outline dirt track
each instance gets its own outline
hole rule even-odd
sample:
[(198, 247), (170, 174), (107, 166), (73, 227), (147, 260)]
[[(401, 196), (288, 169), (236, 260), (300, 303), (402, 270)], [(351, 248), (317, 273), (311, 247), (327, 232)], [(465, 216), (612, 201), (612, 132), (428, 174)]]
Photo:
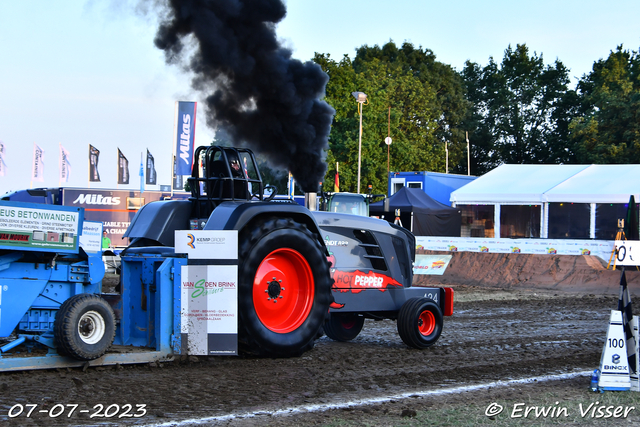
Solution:
[[(79, 404), (78, 409), (91, 409), (96, 405), (146, 404), (147, 414), (141, 418), (124, 418), (116, 421), (123, 424), (152, 424), (194, 418), (272, 411), (311, 405), (340, 404), (358, 399), (387, 396), (509, 379), (588, 370), (598, 367), (609, 311), (617, 303), (615, 298), (594, 296), (572, 297), (545, 297), (529, 294), (515, 295), (522, 299), (497, 299), (514, 297), (513, 293), (458, 290), (459, 298), (490, 298), (483, 301), (457, 302), (455, 315), (446, 319), (445, 330), (437, 345), (425, 351), (411, 350), (404, 345), (397, 334), (394, 321), (367, 322), (361, 335), (351, 343), (334, 342), (325, 337), (321, 338), (314, 349), (300, 358), (272, 360), (225, 357), (202, 359), (190, 358), (158, 367), (144, 366), (80, 370), (16, 373), (0, 375), (0, 414), (7, 425), (93, 424), (113, 420), (89, 419), (87, 414), (74, 414), (70, 420), (37, 413), (28, 419), (22, 416), (7, 421), (6, 414), (13, 404), (38, 403), (38, 410), (51, 410), (55, 404)], [(393, 400), (397, 402), (356, 408), (352, 410), (323, 411), (295, 416), (260, 416), (219, 421), (230, 425), (310, 425), (335, 418), (370, 419), (373, 425), (400, 422), (402, 409), (422, 410), (434, 404), (434, 399)], [(588, 399), (588, 378), (580, 378), (579, 391)], [(469, 402), (478, 400), (476, 392), (458, 396)], [(511, 388), (503, 388), (503, 397), (511, 392)]]
[[(161, 365), (79, 369), (0, 374), (0, 420), (6, 425), (93, 425), (174, 424), (182, 420), (215, 417), (200, 425), (285, 426), (348, 423), (352, 425), (397, 425), (411, 422), (413, 414), (435, 414), (445, 408), (463, 408), (476, 404), (478, 420), (489, 420), (483, 415), (484, 407), (497, 400), (527, 399), (535, 404), (553, 392), (559, 400), (573, 398), (589, 403), (600, 396), (588, 391), (589, 379), (583, 376), (531, 385), (515, 385), (439, 396), (403, 397), (398, 395), (443, 390), (501, 380), (588, 371), (598, 367), (610, 310), (617, 305), (617, 294), (568, 293), (524, 288), (502, 290), (456, 284), (455, 316), (446, 318), (443, 335), (435, 346), (423, 351), (409, 349), (402, 342), (392, 321), (366, 321), (364, 331), (351, 343), (337, 343), (325, 337), (318, 340), (314, 349), (297, 359), (263, 359), (232, 357), (188, 358)], [(23, 415), (10, 419), (6, 415), (15, 404), (38, 404), (30, 419)], [(109, 418), (89, 418), (96, 405), (110, 406), (116, 416)], [(136, 404), (146, 404), (143, 417), (118, 418), (126, 404), (133, 405), (130, 414), (138, 414)], [(57, 405), (79, 404), (71, 418), (66, 418), (71, 407), (65, 406), (63, 416), (52, 419), (48, 411), (61, 410)], [(378, 403), (345, 407), (348, 402), (379, 397)], [(640, 421), (640, 407), (625, 421)]]

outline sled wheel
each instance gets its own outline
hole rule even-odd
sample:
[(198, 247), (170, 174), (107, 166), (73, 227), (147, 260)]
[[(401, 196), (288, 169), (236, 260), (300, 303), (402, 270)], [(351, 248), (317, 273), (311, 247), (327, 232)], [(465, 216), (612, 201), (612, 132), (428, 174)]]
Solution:
[(115, 336), (115, 316), (113, 310), (103, 298), (92, 294), (79, 294), (68, 299), (62, 304), (56, 315), (54, 323), (54, 335), (56, 342), (56, 348), (59, 354), (65, 355), (80, 360), (93, 360), (103, 355), (112, 344)]
[(362, 330), (364, 323), (364, 317), (358, 315), (354, 313), (331, 313), (329, 318), (324, 325), (324, 330), (327, 336), (332, 339), (338, 341), (349, 341), (355, 339)]
[(441, 335), (443, 324), (443, 317), (441, 309), (436, 303), (429, 299), (420, 297), (416, 297), (408, 300), (403, 304), (398, 315), (397, 324), (398, 331), (401, 338), (408, 346), (419, 349), (423, 349), (429, 347), (435, 343)]
[(238, 333), (239, 347), (242, 352), (267, 356), (296, 356), (313, 347), (313, 342), (326, 318), (331, 300), (331, 280), (325, 254), (319, 242), (305, 226), (290, 219), (269, 218), (249, 227), (241, 232), (239, 256), (239, 287), (238, 300), (239, 328)]

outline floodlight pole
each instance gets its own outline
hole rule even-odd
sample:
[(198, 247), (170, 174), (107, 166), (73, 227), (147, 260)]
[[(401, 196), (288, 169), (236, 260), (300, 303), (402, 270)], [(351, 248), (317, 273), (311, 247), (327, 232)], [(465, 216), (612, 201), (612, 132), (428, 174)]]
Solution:
[(362, 108), (368, 96), (362, 92), (353, 92), (352, 94), (356, 99), (359, 104), (359, 138), (358, 161), (357, 187), (357, 192), (360, 193), (361, 171), (361, 151), (362, 129)]

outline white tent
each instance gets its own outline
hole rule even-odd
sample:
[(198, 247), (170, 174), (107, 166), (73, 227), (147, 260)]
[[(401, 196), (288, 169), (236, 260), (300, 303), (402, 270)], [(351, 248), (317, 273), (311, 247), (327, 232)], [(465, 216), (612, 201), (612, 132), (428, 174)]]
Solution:
[[(640, 198), (640, 165), (502, 165), (453, 192), (450, 199), (453, 206), (476, 205), (491, 205), (495, 207), (493, 220), (496, 238), (500, 236), (501, 206), (510, 205), (540, 205), (540, 233), (534, 237), (548, 237), (550, 203), (586, 204), (590, 211), (588, 220), (589, 238), (596, 238), (596, 209), (598, 204), (625, 204), (629, 201), (630, 195), (634, 195), (637, 202)], [(502, 217), (502, 225), (506, 221)]]

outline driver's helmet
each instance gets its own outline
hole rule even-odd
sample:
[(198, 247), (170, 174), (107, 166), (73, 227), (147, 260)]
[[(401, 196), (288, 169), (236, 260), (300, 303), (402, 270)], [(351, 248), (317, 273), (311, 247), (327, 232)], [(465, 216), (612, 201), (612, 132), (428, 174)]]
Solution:
[(241, 163), (239, 158), (236, 152), (229, 150), (227, 152), (227, 156), (232, 175), (232, 177), (244, 177)]

